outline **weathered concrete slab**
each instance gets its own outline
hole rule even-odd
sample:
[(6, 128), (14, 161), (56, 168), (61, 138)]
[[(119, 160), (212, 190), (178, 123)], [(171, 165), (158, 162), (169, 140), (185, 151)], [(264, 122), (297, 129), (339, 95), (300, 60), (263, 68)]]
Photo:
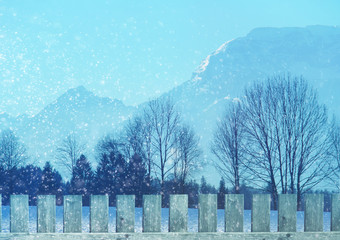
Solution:
[(2, 215), (2, 196), (0, 193), (0, 232), (1, 234), (1, 229), (2, 229), (1, 225)]
[(199, 196), (198, 223), (198, 231), (201, 232), (216, 232), (217, 230), (217, 195), (215, 194), (201, 194)]
[(188, 195), (170, 195), (169, 219), (169, 231), (172, 232), (187, 232), (188, 226)]
[(331, 220), (331, 231), (340, 231), (340, 194), (334, 194), (332, 195), (332, 199)]
[(78, 233), (82, 232), (82, 196), (80, 195), (68, 195), (64, 196), (64, 232), (67, 233)]
[(142, 224), (143, 232), (161, 232), (161, 195), (144, 195), (143, 198), (143, 217)]
[(225, 197), (225, 231), (228, 232), (243, 232), (244, 219), (244, 195), (236, 194), (226, 194)]
[(116, 232), (123, 232), (125, 233), (134, 232), (135, 216), (135, 196), (133, 195), (117, 195), (117, 201), (116, 222)]
[(251, 225), (251, 231), (254, 232), (269, 232), (270, 230), (270, 195), (268, 194), (255, 194), (253, 195), (252, 204)]
[(10, 232), (15, 233), (20, 233), (20, 232), (24, 233), (28, 233), (29, 231), (28, 222), (29, 224), (29, 210), (28, 199), (28, 195), (11, 195), (10, 198)]
[(323, 219), (324, 199), (324, 195), (322, 194), (306, 194), (305, 197), (305, 205), (304, 226), (304, 231), (307, 232), (322, 232), (323, 230)]
[(55, 232), (56, 228), (56, 196), (54, 195), (39, 195), (37, 199), (37, 229), (38, 233), (51, 233)]
[(297, 221), (296, 217), (297, 207), (297, 195), (295, 194), (283, 194), (279, 195), (278, 218), (278, 231), (281, 232), (296, 232), (296, 225)]
[(93, 233), (103, 233), (108, 232), (109, 212), (109, 199), (108, 195), (91, 195), (90, 212), (90, 232)]

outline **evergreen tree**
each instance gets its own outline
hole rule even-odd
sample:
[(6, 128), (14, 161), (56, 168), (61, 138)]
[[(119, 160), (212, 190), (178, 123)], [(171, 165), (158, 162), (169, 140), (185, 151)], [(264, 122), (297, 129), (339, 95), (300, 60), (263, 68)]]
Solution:
[(127, 172), (128, 172), (127, 168), (127, 164), (125, 160), (124, 156), (117, 151), (110, 151), (112, 152), (102, 154), (96, 172), (96, 192), (100, 194), (110, 194), (110, 205), (114, 205), (115, 201), (116, 194), (123, 194), (126, 189), (125, 184), (126, 186)]
[(200, 186), (199, 185), (196, 181), (191, 180), (188, 184), (187, 182), (185, 188), (185, 193), (188, 194), (188, 201), (189, 207), (193, 208), (197, 208), (198, 204), (198, 200), (199, 190)]
[(10, 194), (25, 194), (29, 195), (29, 202), (31, 205), (35, 205), (36, 203), (37, 196), (39, 191), (39, 187), (41, 183), (42, 173), (41, 169), (39, 167), (31, 165), (28, 165), (24, 167), (21, 167), (17, 170), (12, 169), (12, 174), (16, 174), (17, 176), (10, 175), (12, 183), (14, 184), (13, 191), (14, 192)]
[(229, 193), (228, 192), (226, 187), (225, 186), (225, 182), (223, 178), (222, 177), (219, 184), (218, 197), (218, 208), (220, 209), (224, 209), (225, 205), (225, 194)]
[(49, 162), (46, 162), (46, 163), (42, 172), (42, 181), (39, 189), (39, 193), (42, 194), (50, 194), (58, 196), (56, 197), (58, 198), (62, 191), (62, 179), (60, 174), (55, 170), (54, 170)]
[(76, 165), (73, 169), (72, 174), (72, 176), (70, 184), (70, 190), (69, 190), (71, 194), (82, 195), (83, 197), (83, 205), (88, 205), (89, 203), (89, 197), (92, 192), (93, 186), (94, 174), (91, 167), (90, 163), (84, 155), (81, 155), (79, 159), (77, 160)]
[(115, 158), (115, 162), (114, 167), (115, 165), (114, 175), (114, 179), (115, 193), (118, 194), (124, 194), (127, 188), (126, 186), (126, 182), (128, 177), (127, 175), (128, 171), (128, 165), (123, 155), (121, 154), (117, 154)]
[(216, 194), (217, 192), (216, 188), (213, 186), (207, 183), (205, 178), (203, 175), (201, 179), (200, 192), (202, 194)]
[(103, 154), (97, 167), (95, 179), (95, 193), (98, 194), (107, 194), (110, 196), (110, 200), (112, 195), (114, 195), (114, 167), (111, 160), (110, 159), (109, 155), (105, 154)]
[(147, 170), (144, 163), (143, 164), (143, 160), (138, 154), (134, 154), (130, 160), (127, 169), (126, 179), (124, 184), (126, 191), (126, 193), (130, 194), (134, 194), (136, 197), (136, 205), (140, 207), (141, 205), (142, 207), (142, 198), (143, 194), (147, 194)]

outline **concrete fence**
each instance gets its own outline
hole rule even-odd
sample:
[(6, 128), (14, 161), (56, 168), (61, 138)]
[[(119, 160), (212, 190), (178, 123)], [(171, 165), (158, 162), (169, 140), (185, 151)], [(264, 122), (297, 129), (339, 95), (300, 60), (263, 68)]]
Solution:
[[(143, 204), (142, 233), (136, 233), (134, 228), (135, 222), (135, 195), (117, 195), (116, 226), (116, 233), (109, 233), (109, 203), (107, 195), (92, 195), (90, 205), (90, 233), (82, 233), (82, 197), (78, 195), (68, 195), (64, 197), (63, 233), (56, 233), (56, 197), (52, 195), (39, 195), (37, 203), (37, 233), (29, 233), (29, 216), (28, 195), (11, 195), (10, 200), (10, 233), (0, 233), (0, 239), (137, 239), (143, 240), (150, 239), (269, 239), (283, 240), (288, 239), (340, 239), (340, 194), (332, 195), (331, 232), (323, 232), (323, 216), (324, 198), (322, 194), (306, 194), (305, 199), (304, 228), (305, 232), (296, 232), (296, 225), (297, 199), (295, 194), (279, 195), (278, 216), (278, 232), (270, 232), (270, 194), (253, 194), (251, 216), (251, 232), (245, 233), (243, 228), (244, 214), (244, 196), (231, 194), (225, 195), (225, 232), (217, 232), (217, 194), (203, 194), (199, 196), (198, 217), (198, 233), (188, 232), (188, 195), (171, 195), (169, 210), (169, 232), (161, 232), (161, 195), (143, 195)], [(0, 209), (0, 230), (1, 228), (1, 207)]]

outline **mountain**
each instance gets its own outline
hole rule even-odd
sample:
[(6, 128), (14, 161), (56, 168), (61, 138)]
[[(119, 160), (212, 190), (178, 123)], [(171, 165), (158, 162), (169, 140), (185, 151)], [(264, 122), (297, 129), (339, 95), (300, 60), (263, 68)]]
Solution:
[[(245, 36), (227, 42), (206, 58), (193, 74), (191, 79), (163, 96), (169, 96), (178, 101), (183, 117), (195, 127), (196, 131), (201, 137), (201, 143), (209, 160), (213, 157), (209, 153), (209, 146), (217, 120), (223, 113), (227, 102), (235, 98), (240, 98), (245, 87), (257, 81), (262, 81), (276, 74), (287, 73), (298, 76), (302, 75), (319, 93), (320, 101), (327, 105), (330, 114), (334, 113), (340, 118), (340, 96), (338, 92), (340, 88), (340, 27), (311, 26), (303, 28), (261, 28), (255, 29)], [(215, 178), (215, 184), (218, 180), (215, 176), (215, 171), (211, 169), (205, 173), (211, 173), (209, 179)]]
[(276, 74), (289, 72), (293, 75), (303, 75), (320, 93), (320, 98), (335, 112), (340, 112), (340, 97), (337, 91), (340, 87), (340, 27), (311, 26), (304, 28), (259, 28), (252, 31), (246, 36), (226, 42), (217, 50), (205, 59), (193, 74), (192, 79), (168, 93), (182, 102), (199, 106), (203, 106), (203, 111), (208, 111), (210, 107), (217, 104), (218, 102), (240, 96), (245, 87), (255, 81), (260, 81)]
[(36, 115), (32, 117), (23, 119), (11, 117), (5, 114), (0, 115), (1, 128), (12, 127), (21, 138), (29, 150), (29, 155), (32, 156), (32, 161), (42, 166), (47, 161), (55, 162), (55, 150), (59, 143), (73, 131), (88, 147), (88, 155), (93, 154), (93, 149), (99, 138), (106, 134), (116, 131), (122, 127), (122, 123), (131, 116), (135, 109), (134, 107), (125, 106), (121, 101), (115, 99), (99, 97), (86, 89), (82, 86), (69, 90), (53, 102), (48, 105)]
[[(302, 75), (319, 91), (320, 101), (327, 105), (330, 113), (334, 113), (340, 118), (340, 96), (338, 92), (340, 88), (340, 27), (311, 26), (303, 28), (261, 28), (255, 29), (245, 36), (227, 42), (211, 54), (207, 56), (193, 74), (191, 79), (160, 97), (170, 96), (176, 101), (185, 121), (194, 127), (196, 131), (201, 137), (201, 144), (207, 159), (212, 159), (209, 148), (217, 120), (223, 113), (227, 102), (242, 95), (244, 88), (255, 81), (261, 81), (276, 74), (289, 72), (293, 75)], [(0, 113), (0, 128), (11, 127), (17, 130), (28, 147), (32, 156), (43, 165), (46, 160), (54, 160), (54, 151), (58, 143), (71, 132), (75, 132), (88, 143), (89, 149), (93, 148), (98, 139), (106, 133), (116, 131), (122, 127), (122, 123), (131, 116), (139, 108), (143, 107), (144, 103), (136, 108), (124, 105), (121, 101), (109, 98), (98, 97), (81, 86), (75, 89), (71, 89), (47, 106), (38, 115), (12, 117), (4, 113)], [(220, 178), (210, 164), (203, 173), (209, 181), (217, 185)]]

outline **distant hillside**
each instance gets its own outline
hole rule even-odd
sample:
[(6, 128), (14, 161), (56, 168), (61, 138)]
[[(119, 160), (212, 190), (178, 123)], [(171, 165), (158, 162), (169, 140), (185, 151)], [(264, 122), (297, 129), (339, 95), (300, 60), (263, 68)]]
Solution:
[(27, 146), (33, 161), (38, 161), (38, 165), (43, 165), (47, 161), (55, 162), (54, 152), (60, 141), (74, 131), (89, 147), (88, 154), (91, 155), (93, 149), (99, 138), (108, 133), (112, 133), (122, 127), (122, 123), (131, 116), (136, 108), (125, 106), (121, 101), (109, 98), (98, 97), (81, 86), (77, 88), (71, 89), (58, 98), (58, 99), (47, 106), (35, 116), (29, 118), (20, 116), (16, 118), (11, 117), (3, 113), (0, 117), (1, 128), (12, 127), (22, 139)]

